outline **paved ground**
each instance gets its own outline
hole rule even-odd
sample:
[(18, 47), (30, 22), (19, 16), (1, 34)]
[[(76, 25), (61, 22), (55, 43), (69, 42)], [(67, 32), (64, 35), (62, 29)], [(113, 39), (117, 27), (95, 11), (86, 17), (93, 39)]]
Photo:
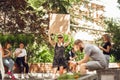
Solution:
[[(29, 79), (22, 79), (18, 76), (20, 76), (20, 74), (14, 74), (17, 79), (18, 80), (52, 80), (52, 74), (50, 73), (29, 73)], [(108, 66), (111, 68), (115, 68), (113, 67), (118, 68), (118, 65), (114, 63), (112, 63)], [(11, 80), (8, 76), (6, 73), (5, 78), (4, 80)], [(93, 74), (97, 72), (95, 72), (88, 72), (88, 74)]]
[[(20, 74), (14, 74), (17, 80), (52, 80), (52, 74), (50, 73), (29, 73), (29, 78), (27, 79), (28, 78), (22, 79), (20, 78)], [(6, 73), (5, 78), (4, 80), (11, 80), (7, 74)]]
[[(51, 73), (29, 73), (29, 78), (28, 79), (24, 78), (26, 79), (21, 79), (20, 76), (22, 74), (14, 74), (17, 80), (53, 80), (52, 77), (53, 74)], [(6, 73), (5, 78), (4, 80), (11, 80), (7, 74)], [(89, 74), (95, 74), (97, 72), (87, 72), (87, 76)], [(70, 74), (69, 72), (68, 74)], [(58, 77), (58, 74), (57, 75)], [(25, 76), (25, 75), (24, 74), (24, 76)]]

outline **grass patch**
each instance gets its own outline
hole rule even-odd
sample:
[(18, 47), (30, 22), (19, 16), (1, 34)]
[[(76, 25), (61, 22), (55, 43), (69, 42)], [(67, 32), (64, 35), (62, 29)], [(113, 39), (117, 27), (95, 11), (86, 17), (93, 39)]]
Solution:
[(59, 76), (57, 80), (75, 80), (79, 78), (80, 78), (80, 73), (75, 73), (71, 74), (65, 73), (66, 74), (61, 74), (63, 75)]

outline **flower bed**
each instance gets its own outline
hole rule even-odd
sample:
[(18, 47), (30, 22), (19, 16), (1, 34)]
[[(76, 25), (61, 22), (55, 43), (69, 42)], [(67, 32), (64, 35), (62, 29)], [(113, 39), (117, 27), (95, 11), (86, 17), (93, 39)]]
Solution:
[(79, 78), (81, 76), (80, 73), (77, 73), (69, 74), (66, 73), (58, 77), (58, 80), (75, 80)]

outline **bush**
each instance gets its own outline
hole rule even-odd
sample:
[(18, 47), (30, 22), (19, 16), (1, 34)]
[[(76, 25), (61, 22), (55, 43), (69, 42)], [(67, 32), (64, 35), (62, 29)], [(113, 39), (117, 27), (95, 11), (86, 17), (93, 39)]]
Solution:
[[(37, 36), (33, 34), (5, 34), (7, 35), (0, 34), (0, 44), (1, 42), (3, 46), (6, 42), (10, 42), (12, 45), (12, 51), (14, 51), (18, 46), (19, 48), (19, 43), (22, 42), (25, 44), (25, 47), (27, 51), (28, 62), (30, 63), (34, 63), (47, 62), (52, 62), (53, 60), (54, 52), (54, 48), (50, 46), (51, 45), (47, 43), (49, 42), (43, 42), (45, 41), (40, 39), (43, 39), (39, 36)], [(64, 38), (66, 43), (69, 39), (70, 43), (70, 44), (66, 49), (66, 53), (71, 50), (74, 40), (70, 37), (69, 36), (64, 34)], [(81, 54), (77, 53), (80, 57), (78, 58), (81, 58)], [(56, 35), (55, 38), (56, 40)]]
[(79, 78), (80, 78), (80, 73), (76, 73), (70, 74), (64, 73), (66, 74), (62, 74), (62, 75), (58, 77), (58, 80), (75, 80)]

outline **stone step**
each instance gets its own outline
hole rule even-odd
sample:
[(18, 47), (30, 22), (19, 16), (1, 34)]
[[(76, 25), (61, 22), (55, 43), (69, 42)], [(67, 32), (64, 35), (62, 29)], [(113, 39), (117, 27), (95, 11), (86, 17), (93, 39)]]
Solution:
[[(25, 78), (25, 79), (21, 79), (21, 74), (14, 74), (15, 78), (18, 80), (51, 80), (52, 78), (52, 74), (50, 73), (29, 73), (28, 76), (29, 74), (29, 79)], [(3, 80), (11, 80), (9, 76), (6, 74), (5, 75), (5, 79)], [(25, 74), (23, 74), (24, 76), (25, 77)]]

